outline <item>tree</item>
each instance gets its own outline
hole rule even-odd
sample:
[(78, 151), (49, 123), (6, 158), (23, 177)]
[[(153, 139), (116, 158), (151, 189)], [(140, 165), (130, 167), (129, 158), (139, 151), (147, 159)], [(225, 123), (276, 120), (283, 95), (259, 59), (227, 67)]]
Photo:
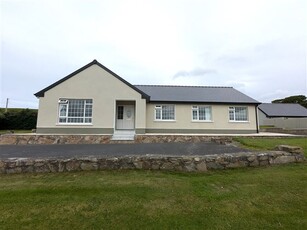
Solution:
[(296, 95), (294, 96), (290, 96), (283, 99), (277, 99), (272, 101), (272, 103), (296, 103), (301, 105), (306, 108), (307, 108), (307, 100), (306, 96), (302, 95)]

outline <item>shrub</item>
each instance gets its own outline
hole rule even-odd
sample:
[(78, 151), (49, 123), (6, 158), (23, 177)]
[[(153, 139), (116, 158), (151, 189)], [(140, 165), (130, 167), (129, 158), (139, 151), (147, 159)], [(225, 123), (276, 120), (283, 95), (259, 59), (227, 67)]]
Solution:
[(0, 130), (26, 130), (35, 129), (37, 120), (37, 110), (23, 109), (9, 109), (6, 113), (3, 108), (0, 111)]

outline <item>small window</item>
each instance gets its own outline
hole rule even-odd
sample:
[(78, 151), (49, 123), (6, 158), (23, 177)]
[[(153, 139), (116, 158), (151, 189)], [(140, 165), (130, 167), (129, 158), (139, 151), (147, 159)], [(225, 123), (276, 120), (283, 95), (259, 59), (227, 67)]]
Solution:
[(60, 99), (59, 102), (59, 123), (92, 123), (92, 100), (90, 99)]
[(118, 120), (122, 120), (123, 119), (124, 111), (124, 107), (122, 106), (118, 106), (117, 114), (117, 118)]
[(175, 106), (173, 105), (159, 105), (155, 106), (155, 120), (175, 120)]
[(192, 120), (195, 121), (211, 121), (211, 107), (209, 106), (192, 106)]
[(229, 120), (232, 121), (248, 121), (248, 108), (246, 107), (229, 107)]

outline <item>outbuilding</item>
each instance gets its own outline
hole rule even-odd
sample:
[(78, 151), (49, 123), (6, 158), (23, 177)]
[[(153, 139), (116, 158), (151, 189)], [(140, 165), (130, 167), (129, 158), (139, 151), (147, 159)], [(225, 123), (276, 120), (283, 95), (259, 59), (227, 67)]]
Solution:
[(307, 129), (307, 109), (299, 104), (285, 103), (264, 103), (259, 106), (259, 122), (260, 126), (271, 126), (276, 128), (289, 129)]

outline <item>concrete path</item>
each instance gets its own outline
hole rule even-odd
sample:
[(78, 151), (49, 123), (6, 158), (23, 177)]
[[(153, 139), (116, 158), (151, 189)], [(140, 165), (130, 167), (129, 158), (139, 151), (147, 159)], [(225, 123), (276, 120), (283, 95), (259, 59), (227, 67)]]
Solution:
[(0, 145), (0, 159), (15, 158), (66, 158), (88, 156), (106, 156), (111, 157), (111, 156), (142, 155), (169, 155), (173, 156), (192, 155), (204, 155), (228, 153), (245, 152), (249, 151), (240, 148), (228, 145), (222, 145), (214, 143), (206, 143), (166, 143), (134, 144), (94, 144), (60, 145)]

